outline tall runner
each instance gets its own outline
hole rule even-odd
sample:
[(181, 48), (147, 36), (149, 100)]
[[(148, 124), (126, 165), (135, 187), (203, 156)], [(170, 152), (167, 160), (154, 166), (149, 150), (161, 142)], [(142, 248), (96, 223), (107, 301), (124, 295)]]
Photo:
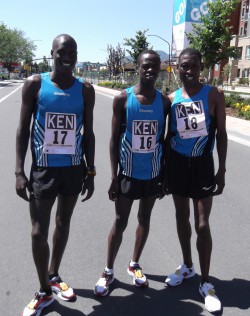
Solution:
[[(16, 191), (19, 196), (29, 202), (30, 213), (32, 225), (32, 249), (34, 261), (37, 271), (40, 284), (40, 288), (33, 299), (24, 309), (22, 316), (40, 315), (42, 309), (54, 301), (52, 290), (60, 298), (67, 301), (75, 298), (74, 290), (64, 282), (59, 274), (59, 268), (67, 242), (69, 234), (71, 217), (80, 192), (86, 195), (83, 201), (91, 198), (94, 190), (94, 181), (95, 169), (94, 165), (95, 143), (95, 138), (93, 130), (93, 111), (95, 99), (94, 89), (90, 84), (82, 82), (74, 77), (72, 73), (77, 60), (77, 43), (72, 37), (66, 34), (61, 34), (54, 39), (51, 52), (54, 62), (53, 72), (33, 75), (26, 80), (23, 88), (20, 120), (16, 137)], [(51, 209), (57, 199), (56, 225), (53, 237), (53, 246), (51, 260), (49, 265), (50, 248), (47, 241), (50, 221)], [(25, 175), (24, 166), (29, 140), (31, 140), (32, 163), (29, 181)]]
[[(179, 74), (183, 87), (169, 96), (172, 101), (169, 130), (169, 154), (167, 158), (167, 190), (172, 193), (176, 211), (177, 230), (183, 256), (183, 263), (176, 269), (175, 273), (169, 275), (165, 282), (171, 286), (177, 286), (184, 280), (194, 276), (195, 272), (191, 254), (191, 246), (190, 204), (190, 199), (192, 200), (194, 209), (195, 228), (197, 236), (197, 247), (201, 272), (201, 280), (199, 288), (200, 294), (204, 297), (206, 309), (211, 312), (220, 312), (222, 308), (221, 303), (209, 278), (209, 272), (212, 247), (212, 241), (209, 222), (209, 218), (212, 208), (213, 196), (222, 193), (225, 185), (227, 142), (227, 135), (225, 125), (226, 120), (224, 95), (222, 91), (212, 86), (204, 85), (199, 82), (200, 71), (203, 67), (201, 54), (196, 49), (188, 48), (181, 52), (179, 59)], [(219, 165), (217, 172), (214, 176), (214, 168), (213, 151), (216, 139)]]

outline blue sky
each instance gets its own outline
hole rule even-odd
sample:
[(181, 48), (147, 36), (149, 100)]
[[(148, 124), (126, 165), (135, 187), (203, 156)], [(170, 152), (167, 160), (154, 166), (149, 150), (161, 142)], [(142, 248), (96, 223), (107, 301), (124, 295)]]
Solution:
[[(15, 28), (23, 30), (26, 36), (32, 40), (36, 40), (35, 43), (37, 45), (36, 58), (46, 57), (50, 57), (51, 44), (55, 36), (66, 33), (74, 37), (78, 44), (78, 61), (106, 62), (107, 56), (106, 50), (108, 43), (115, 48), (119, 42), (122, 46), (124, 37), (135, 38), (136, 31), (150, 29), (146, 34), (156, 34), (171, 43), (172, 32), (173, 4), (174, 0), (129, 0), (125, 1), (115, 0), (72, 0), (68, 1), (50, 0), (45, 0), (41, 1), (35, 0), (5, 0), (1, 2), (0, 21), (5, 24), (8, 28)], [(156, 37), (148, 37), (148, 40), (155, 50), (162, 50), (168, 52), (168, 44)]]

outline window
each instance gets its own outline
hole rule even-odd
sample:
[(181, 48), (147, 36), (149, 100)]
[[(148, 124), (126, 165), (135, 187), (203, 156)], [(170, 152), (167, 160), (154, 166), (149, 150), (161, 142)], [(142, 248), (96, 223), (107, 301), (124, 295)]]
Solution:
[(245, 15), (245, 9), (246, 11), (245, 3), (242, 8), (241, 15), (242, 19)]
[(246, 59), (250, 59), (250, 45), (248, 45), (247, 47), (246, 45), (246, 50), (245, 57)]
[(243, 70), (242, 75), (243, 78), (248, 78), (249, 76), (249, 68), (247, 68)]
[(244, 35), (244, 27), (242, 25), (240, 28), (240, 36)]
[(242, 47), (238, 47), (238, 55), (237, 59), (240, 59), (241, 61), (242, 57), (242, 50), (243, 48)]
[(237, 78), (241, 77), (240, 76), (240, 69), (238, 67), (237, 72)]

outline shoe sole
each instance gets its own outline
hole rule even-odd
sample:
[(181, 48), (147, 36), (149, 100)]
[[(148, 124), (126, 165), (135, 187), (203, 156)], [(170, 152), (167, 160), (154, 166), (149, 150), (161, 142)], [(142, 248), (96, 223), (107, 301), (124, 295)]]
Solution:
[(165, 281), (165, 284), (169, 286), (174, 287), (179, 285), (182, 284), (183, 281), (187, 279), (189, 279), (195, 276), (196, 272), (195, 274), (195, 271), (192, 271), (194, 272), (189, 275), (185, 277), (183, 277), (183, 279), (181, 281), (174, 284), (171, 284)]
[(109, 293), (109, 289), (108, 287), (107, 291), (101, 293), (97, 292), (94, 290), (94, 294), (98, 297), (104, 297)]
[(57, 292), (53, 292), (58, 296), (58, 298), (64, 301), (72, 301), (76, 299), (76, 295), (75, 294), (69, 298), (64, 297), (61, 292), (55, 293)]
[(135, 280), (134, 275), (128, 268), (127, 270), (128, 274), (132, 277), (133, 280), (133, 284), (138, 287), (143, 287), (141, 288), (146, 287), (148, 286), (148, 282), (147, 278), (145, 282), (141, 284), (137, 284)]

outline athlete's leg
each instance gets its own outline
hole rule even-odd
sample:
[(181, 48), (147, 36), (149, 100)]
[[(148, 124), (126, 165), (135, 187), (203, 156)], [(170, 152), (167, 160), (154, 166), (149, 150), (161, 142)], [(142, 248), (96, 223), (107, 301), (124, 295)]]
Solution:
[(60, 194), (58, 197), (58, 202), (56, 216), (56, 225), (53, 236), (53, 247), (50, 267), (49, 274), (58, 274), (59, 267), (61, 262), (62, 258), (68, 239), (69, 234), (71, 217), (79, 195), (69, 196), (64, 196)]
[(209, 218), (211, 211), (213, 198), (212, 196), (202, 199), (194, 199), (193, 202), (194, 206), (195, 222), (195, 227), (197, 235), (197, 248), (199, 255), (200, 266), (202, 279), (202, 283), (204, 282), (208, 282), (209, 274), (210, 263), (212, 248), (212, 241), (209, 222)]
[(120, 194), (117, 199), (115, 203), (116, 217), (108, 237), (108, 246), (107, 267), (111, 269), (112, 269), (114, 264), (115, 259), (122, 241), (123, 233), (127, 226), (128, 220), (133, 202), (133, 200), (125, 197), (124, 196)]
[(146, 242), (149, 233), (150, 223), (151, 214), (154, 204), (155, 204), (156, 196), (150, 196), (152, 197), (144, 198), (140, 199), (139, 208), (137, 218), (138, 216), (138, 225), (136, 231), (136, 237), (133, 255), (133, 260), (134, 262), (138, 262)]
[(173, 195), (174, 205), (175, 203), (176, 215), (176, 220), (178, 237), (180, 242), (181, 247), (183, 256), (183, 262), (187, 267), (191, 267), (193, 263), (192, 264), (191, 245), (191, 237), (192, 231), (189, 218), (190, 218), (190, 211), (189, 198), (182, 197), (177, 195)]
[(40, 282), (41, 290), (48, 291), (50, 290), (49, 282), (48, 277), (48, 265), (50, 252), (49, 247), (47, 240), (50, 221), (50, 216), (52, 207), (55, 201), (55, 198), (51, 199), (38, 199), (33, 197), (30, 202), (30, 213), (32, 225), (32, 251), (35, 264)]

